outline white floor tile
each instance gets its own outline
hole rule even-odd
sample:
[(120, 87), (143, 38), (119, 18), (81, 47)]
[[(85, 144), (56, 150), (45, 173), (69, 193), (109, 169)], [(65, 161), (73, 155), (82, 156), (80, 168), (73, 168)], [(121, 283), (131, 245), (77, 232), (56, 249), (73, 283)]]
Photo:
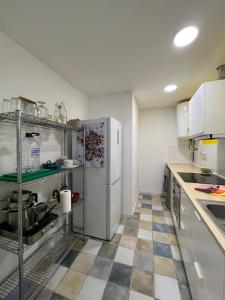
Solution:
[(158, 210), (163, 211), (163, 209), (162, 205), (159, 205), (153, 204), (152, 207), (153, 210)]
[(169, 225), (174, 225), (173, 222), (172, 218), (165, 217), (166, 224)]
[(140, 220), (143, 221), (152, 221), (152, 215), (142, 214), (140, 214)]
[(142, 239), (151, 240), (152, 240), (152, 231), (147, 230), (143, 229), (138, 229), (138, 236), (137, 234), (138, 238)]
[(101, 300), (104, 292), (105, 287), (107, 282), (93, 277), (91, 276), (87, 276), (81, 289), (78, 295), (77, 300), (89, 300), (87, 299), (96, 300)]
[(145, 295), (131, 290), (131, 292), (130, 290), (129, 300), (154, 300), (152, 297), (148, 296)]
[(181, 300), (181, 298), (180, 294), (177, 280), (173, 278), (163, 276), (155, 273), (155, 298), (162, 300)]
[(63, 267), (65, 266), (60, 266), (59, 268), (53, 276), (49, 281), (46, 286), (47, 289), (54, 291), (65, 274), (68, 269), (69, 268)]
[(171, 245), (170, 244), (172, 253), (174, 259), (177, 260), (181, 261), (182, 260), (180, 250), (177, 246)]
[(116, 233), (119, 234), (123, 234), (124, 229), (124, 225), (119, 225), (119, 226)]
[(131, 266), (133, 266), (134, 254), (134, 250), (132, 249), (130, 249), (122, 247), (118, 247), (116, 255), (114, 261), (120, 263), (125, 264)]
[(82, 250), (82, 252), (92, 255), (97, 255), (102, 245), (102, 242), (101, 242), (94, 240), (89, 239)]

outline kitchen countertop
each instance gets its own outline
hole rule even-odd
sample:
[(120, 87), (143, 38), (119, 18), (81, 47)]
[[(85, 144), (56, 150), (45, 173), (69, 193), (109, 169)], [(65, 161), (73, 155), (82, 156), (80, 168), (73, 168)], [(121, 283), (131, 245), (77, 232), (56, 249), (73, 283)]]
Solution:
[[(200, 199), (210, 201), (215, 201), (225, 203), (225, 196), (214, 196), (201, 192), (194, 189), (201, 184), (196, 183), (192, 183), (184, 182), (178, 174), (178, 172), (201, 173), (200, 168), (193, 164), (189, 163), (167, 163), (167, 165), (171, 171), (173, 175), (181, 186), (191, 201), (195, 209), (198, 213), (206, 225), (218, 244), (225, 253), (225, 236), (216, 225), (205, 211), (197, 199)], [(225, 186), (220, 185), (223, 189)]]

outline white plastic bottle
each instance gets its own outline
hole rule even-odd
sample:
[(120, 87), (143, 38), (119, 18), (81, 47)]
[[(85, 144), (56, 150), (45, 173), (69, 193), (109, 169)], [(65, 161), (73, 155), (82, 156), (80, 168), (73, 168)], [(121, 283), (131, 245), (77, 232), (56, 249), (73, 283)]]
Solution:
[(40, 169), (40, 145), (38, 141), (34, 138), (34, 136), (38, 136), (41, 134), (33, 132), (31, 133), (26, 133), (22, 143), (22, 162), (23, 170), (26, 171), (31, 171)]

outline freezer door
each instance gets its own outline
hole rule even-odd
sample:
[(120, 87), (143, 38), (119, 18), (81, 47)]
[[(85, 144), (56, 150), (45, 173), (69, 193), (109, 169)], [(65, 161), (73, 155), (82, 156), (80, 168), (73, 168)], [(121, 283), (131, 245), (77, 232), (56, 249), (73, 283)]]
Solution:
[(108, 121), (108, 184), (112, 184), (121, 177), (121, 166), (122, 160), (121, 162), (122, 150), (122, 128), (121, 123), (117, 120), (113, 118), (109, 118)]
[(108, 185), (108, 199), (107, 218), (107, 240), (112, 240), (110, 239), (114, 236), (113, 235), (117, 230), (120, 222), (121, 214), (121, 178), (120, 178), (112, 185)]

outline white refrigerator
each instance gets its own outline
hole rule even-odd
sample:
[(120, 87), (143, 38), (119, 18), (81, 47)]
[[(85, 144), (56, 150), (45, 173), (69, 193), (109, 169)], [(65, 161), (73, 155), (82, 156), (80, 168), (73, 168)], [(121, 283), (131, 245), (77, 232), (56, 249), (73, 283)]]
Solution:
[[(83, 141), (82, 136), (75, 133), (72, 136), (72, 153), (73, 159), (79, 160), (81, 164), (85, 163), (84, 182), (84, 202), (81, 201), (73, 205), (73, 222), (74, 230), (83, 226), (83, 203), (84, 205), (84, 228), (85, 234), (91, 236), (106, 240), (110, 240), (118, 228), (121, 216), (121, 201), (122, 149), (122, 127), (120, 122), (112, 117), (94, 120), (83, 121), (81, 125), (85, 127), (85, 145), (86, 149), (85, 160), (83, 153)], [(81, 177), (74, 173), (72, 185), (74, 191), (81, 191), (82, 182)], [(80, 168), (77, 172), (83, 172)]]

